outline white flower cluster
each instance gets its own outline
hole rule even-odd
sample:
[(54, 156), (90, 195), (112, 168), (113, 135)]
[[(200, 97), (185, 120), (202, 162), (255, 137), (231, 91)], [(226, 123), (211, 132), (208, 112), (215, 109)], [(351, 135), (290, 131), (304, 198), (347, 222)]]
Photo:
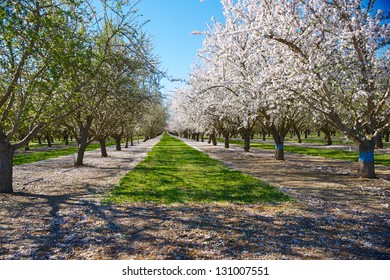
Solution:
[(262, 0), (221, 0), (225, 18), (224, 23), (214, 20), (205, 34), (203, 47), (198, 54), (199, 58), (188, 83), (188, 88), (178, 90), (174, 101), (175, 105), (171, 128), (177, 131), (184, 130), (208, 130), (222, 120), (224, 128), (233, 127), (251, 128), (255, 123), (275, 131), (282, 138), (288, 122), (290, 126), (304, 119), (308, 122), (314, 120), (330, 123), (339, 130), (356, 132), (360, 137), (355, 137), (358, 141), (366, 129), (375, 130), (389, 123), (389, 90), (390, 60), (388, 47), (390, 40), (390, 24), (384, 20), (383, 11), (372, 12), (372, 7), (365, 7), (364, 2), (355, 0), (339, 2), (335, 1), (309, 0), (270, 1)]

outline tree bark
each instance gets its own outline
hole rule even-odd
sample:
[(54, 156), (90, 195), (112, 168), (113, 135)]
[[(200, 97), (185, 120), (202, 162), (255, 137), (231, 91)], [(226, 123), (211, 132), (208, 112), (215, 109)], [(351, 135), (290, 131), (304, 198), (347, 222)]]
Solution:
[(47, 145), (48, 147), (52, 147), (52, 139), (50, 135), (48, 134), (46, 135)]
[(379, 131), (377, 136), (376, 139), (376, 147), (381, 149), (384, 148), (384, 145), (382, 137), (383, 137), (383, 132), (381, 131)]
[(302, 143), (302, 140), (301, 135), (298, 131), (297, 134), (297, 141), (298, 143)]
[(364, 178), (376, 178), (375, 170), (374, 157), (374, 151), (375, 143), (374, 139), (372, 140), (363, 142), (365, 143), (359, 143), (359, 155), (358, 172), (359, 176), (363, 177)]
[(129, 146), (129, 137), (125, 137), (125, 148), (128, 148)]
[(80, 128), (80, 137), (79, 139), (75, 139), (77, 140), (78, 148), (77, 157), (74, 165), (78, 167), (83, 165), (83, 160), (86, 149), (88, 145), (88, 132), (87, 134), (88, 129), (84, 128)]
[(121, 136), (117, 136), (115, 137), (116, 147), (116, 151), (121, 151)]
[(328, 131), (324, 131), (326, 139), (327, 139), (327, 145), (330, 146), (333, 144), (331, 135), (330, 131), (326, 130)]
[(101, 152), (101, 156), (104, 157), (108, 157), (106, 145), (106, 141), (105, 138), (100, 138), (102, 139), (99, 139), (100, 148)]
[(281, 143), (277, 144), (276, 143), (275, 149), (276, 147), (275, 152), (275, 159), (278, 160), (283, 160), (285, 159), (284, 154), (284, 145)]
[(13, 188), (12, 184), (13, 180), (13, 162), (14, 148), (8, 143), (4, 141), (0, 141), (0, 146), (0, 193), (11, 193), (13, 192)]
[(388, 128), (386, 128), (384, 132), (385, 136), (385, 142), (387, 142), (387, 144), (390, 140), (390, 129)]
[(297, 136), (297, 141), (298, 143), (302, 143), (301, 133), (297, 127), (295, 126), (293, 126), (293, 129), (295, 133)]
[(249, 152), (250, 148), (251, 134), (249, 129), (247, 128), (243, 128), (242, 131), (242, 136), (244, 140), (244, 150), (245, 152)]
[(84, 156), (87, 146), (86, 141), (81, 141), (84, 143), (80, 143), (78, 146), (77, 159), (76, 157), (75, 166), (77, 166), (78, 167), (83, 165), (83, 160)]
[(273, 126), (271, 129), (272, 134), (275, 144), (275, 159), (278, 160), (285, 160), (284, 153), (284, 135), (288, 134), (279, 133)]
[(213, 133), (211, 135), (211, 140), (213, 145), (216, 146), (217, 146), (216, 134), (214, 130)]
[(130, 145), (133, 146), (134, 146), (134, 141), (133, 136), (130, 136)]
[(227, 132), (223, 134), (224, 138), (224, 146), (225, 148), (229, 148), (230, 147), (229, 140), (229, 132)]

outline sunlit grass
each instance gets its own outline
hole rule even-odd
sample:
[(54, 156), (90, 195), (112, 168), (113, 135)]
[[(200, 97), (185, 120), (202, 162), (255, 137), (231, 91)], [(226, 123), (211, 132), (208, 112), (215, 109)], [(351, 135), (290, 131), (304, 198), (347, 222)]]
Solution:
[[(333, 149), (317, 148), (298, 146), (293, 146), (285, 145), (285, 151), (288, 152), (308, 155), (313, 156), (320, 156), (320, 157), (336, 159), (341, 160), (346, 160), (356, 162), (358, 161), (358, 153), (351, 151), (342, 151)], [(390, 155), (386, 154), (375, 154), (375, 164), (381, 165), (390, 166)], [(254, 148), (270, 149), (275, 150), (275, 145), (265, 143), (251, 142), (251, 147)], [(243, 140), (230, 140), (230, 144), (237, 144), (243, 146)], [(219, 139), (222, 141), (224, 139)]]
[[(27, 153), (25, 153), (15, 154), (13, 158), (13, 164), (14, 166), (24, 164), (31, 163), (48, 159), (55, 158), (62, 156), (71, 155), (77, 153), (77, 148), (76, 146), (72, 146), (70, 147), (63, 148), (57, 149), (53, 149), (49, 151), (34, 151)], [(100, 148), (100, 145), (97, 143), (93, 143), (88, 146), (86, 150), (88, 151), (93, 150)], [(107, 146), (114, 145), (114, 141), (109, 141), (111, 142), (107, 142)]]
[(119, 184), (107, 197), (105, 201), (111, 203), (136, 202), (175, 203), (208, 202), (266, 203), (273, 203), (290, 200), (287, 196), (273, 187), (251, 176), (229, 168), (218, 161), (210, 158), (209, 156), (190, 147), (181, 141), (165, 134), (144, 160), (120, 180)]

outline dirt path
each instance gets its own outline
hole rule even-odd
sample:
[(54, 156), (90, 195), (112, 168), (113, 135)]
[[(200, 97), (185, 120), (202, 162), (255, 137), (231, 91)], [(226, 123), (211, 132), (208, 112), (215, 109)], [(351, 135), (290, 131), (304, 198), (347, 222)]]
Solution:
[[(242, 148), (234, 145), (229, 150), (219, 146), (215, 147), (206, 143), (184, 140), (189, 145), (208, 154), (212, 157), (227, 163), (231, 167), (252, 175), (281, 189), (297, 200), (296, 204), (286, 210), (286, 215), (283, 219), (287, 226), (289, 220), (301, 226), (303, 231), (308, 226), (313, 228), (310, 232), (312, 244), (316, 244), (316, 250), (322, 251), (323, 257), (342, 256), (348, 257), (348, 251), (354, 248), (353, 258), (390, 258), (390, 167), (376, 166), (377, 175), (380, 179), (371, 180), (358, 178), (356, 163), (288, 153), (285, 161), (277, 161), (273, 159), (274, 151), (259, 149), (252, 149), (249, 153), (245, 153)], [(300, 237), (299, 233), (292, 231), (289, 240)], [(322, 240), (328, 240), (329, 245), (319, 246)], [(298, 232), (302, 229), (296, 228)]]
[[(77, 240), (74, 235), (87, 224), (87, 219), (94, 219), (95, 224), (109, 225), (109, 222), (101, 211), (100, 200), (101, 195), (112, 188), (119, 180), (123, 176), (133, 168), (145, 157), (150, 150), (160, 139), (159, 137), (120, 151), (114, 151), (114, 146), (108, 147), (109, 158), (102, 158), (99, 150), (86, 152), (83, 167), (77, 168), (73, 166), (75, 155), (67, 156), (14, 167), (14, 194), (0, 194), (0, 259), (33, 259), (66, 258), (74, 256), (68, 250), (72, 250), (73, 242), (80, 242), (89, 245), (88, 240)], [(93, 235), (84, 232), (85, 237), (93, 239)], [(104, 245), (103, 240), (94, 240), (99, 244)]]
[(72, 168), (73, 156), (15, 167), (15, 194), (10, 195), (0, 194), (0, 259), (390, 259), (389, 171), (378, 167), (378, 175), (388, 180), (360, 180), (354, 176), (355, 167), (353, 163), (287, 154), (288, 161), (278, 162), (272, 160), (272, 151), (255, 150), (244, 154), (238, 146), (228, 150), (198, 142), (186, 141), (197, 148), (203, 150), (237, 168), (261, 178), (279, 187), (297, 199), (297, 202), (275, 205), (247, 205), (226, 203), (157, 205), (150, 203), (138, 203), (119, 205), (100, 205), (101, 194), (112, 188), (119, 178), (143, 158), (157, 140), (153, 140), (121, 152), (109, 151), (110, 159), (101, 159), (97, 152), (89, 152), (86, 158), (86, 168)]
[(234, 145), (229, 149), (225, 149), (220, 145), (215, 147), (204, 142), (198, 142), (190, 140), (183, 140), (189, 145), (199, 150), (207, 153), (211, 156), (226, 163), (230, 166), (234, 168), (250, 174), (292, 193), (297, 197), (303, 200), (313, 197), (322, 202), (337, 203), (342, 203), (343, 206), (353, 207), (362, 211), (374, 211), (380, 213), (386, 212), (386, 209), (390, 211), (390, 167), (376, 166), (376, 173), (380, 179), (372, 180), (357, 178), (357, 164), (352, 162), (328, 159), (320, 157), (300, 155), (301, 154), (286, 153), (286, 161), (274, 161), (274, 151), (262, 149), (251, 149), (250, 153), (245, 153), (242, 148)]

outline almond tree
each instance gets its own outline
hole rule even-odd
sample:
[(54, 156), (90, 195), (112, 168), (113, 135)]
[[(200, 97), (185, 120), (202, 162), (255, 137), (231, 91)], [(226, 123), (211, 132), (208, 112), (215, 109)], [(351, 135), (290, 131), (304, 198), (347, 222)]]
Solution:
[[(104, 14), (104, 23), (102, 27), (96, 30), (92, 52), (93, 53), (91, 61), (78, 71), (75, 80), (88, 81), (80, 92), (78, 100), (78, 110), (71, 114), (67, 126), (72, 130), (78, 145), (78, 151), (75, 166), (83, 165), (84, 154), (87, 147), (92, 141), (97, 140), (104, 146), (106, 137), (108, 133), (116, 139), (118, 151), (120, 147), (120, 141), (123, 135), (126, 115), (124, 112), (133, 108), (127, 107), (128, 101), (136, 96), (144, 97), (144, 93), (138, 93), (139, 83), (147, 84), (150, 79), (143, 74), (148, 73), (148, 77), (157, 76), (159, 63), (151, 54), (150, 43), (136, 19), (136, 11), (133, 6), (127, 7), (131, 9), (124, 13), (124, 6), (109, 7), (115, 15), (116, 19), (110, 19), (110, 13)], [(102, 155), (106, 155), (104, 147), (102, 147)]]
[[(203, 97), (202, 92), (209, 92), (208, 100), (212, 100), (212, 96), (219, 96), (216, 106), (219, 117), (218, 121), (226, 122), (224, 115), (229, 114), (230, 119), (239, 127), (244, 140), (244, 150), (249, 152), (251, 135), (259, 121), (270, 130), (274, 138), (276, 146), (276, 159), (284, 159), (283, 145), (285, 137), (294, 123), (299, 117), (299, 105), (296, 99), (285, 88), (274, 80), (285, 80), (291, 73), (284, 68), (276, 61), (274, 55), (276, 51), (256, 34), (250, 31), (256, 24), (255, 10), (249, 8), (243, 3), (235, 3), (231, 1), (222, 1), (225, 15), (225, 24), (215, 21), (205, 34), (204, 47), (199, 53), (203, 60), (203, 72), (197, 73), (197, 78), (194, 82), (190, 82), (195, 90)], [(233, 109), (226, 112), (226, 108)]]
[[(87, 8), (82, 5), (82, 1), (59, 0), (54, 2), (49, 0), (37, 1), (15, 1), (5, 0), (0, 3), (0, 171), (0, 192), (12, 192), (12, 159), (15, 150), (24, 146), (42, 129), (47, 125), (65, 116), (72, 108), (74, 95), (69, 90), (70, 85), (66, 80), (66, 73), (78, 65), (88, 53), (86, 46), (88, 41), (85, 32), (86, 26), (89, 21)], [(19, 141), (13, 142), (21, 127), (24, 127), (24, 138)]]
[(374, 149), (375, 141), (384, 127), (388, 126), (390, 113), (389, 104), (389, 70), (390, 62), (389, 55), (390, 27), (386, 17), (383, 12), (374, 10), (374, 1), (321, 1), (317, 0), (303, 1), (296, 0), (290, 1), (245, 0), (240, 2), (250, 10), (256, 11), (254, 24), (251, 30), (276, 50), (280, 63), (293, 72), (285, 82), (287, 88), (314, 110), (320, 111), (335, 128), (342, 131), (358, 144), (360, 153), (359, 160), (359, 173), (362, 177), (375, 178), (374, 161)]

